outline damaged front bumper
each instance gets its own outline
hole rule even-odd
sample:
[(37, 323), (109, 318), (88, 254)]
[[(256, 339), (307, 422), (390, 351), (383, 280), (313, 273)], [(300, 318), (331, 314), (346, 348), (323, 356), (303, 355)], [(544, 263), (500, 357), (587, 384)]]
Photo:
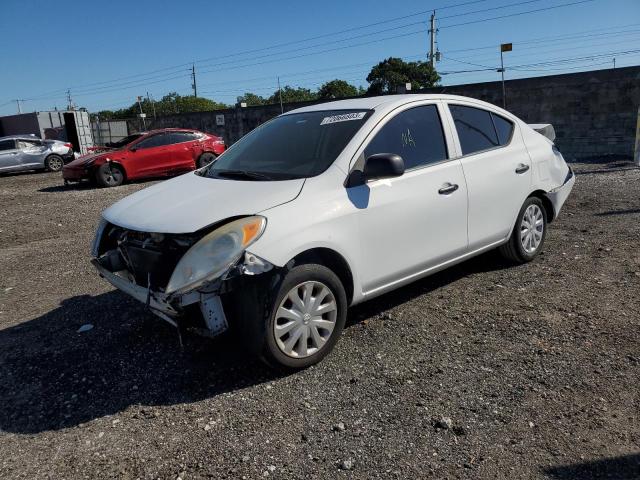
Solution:
[(203, 335), (211, 337), (218, 335), (228, 329), (228, 322), (221, 299), (221, 295), (229, 291), (234, 280), (243, 275), (252, 276), (267, 272), (274, 268), (272, 264), (246, 252), (241, 261), (222, 275), (221, 277), (188, 292), (167, 294), (163, 292), (154, 290), (150, 286), (144, 287), (127, 278), (128, 271), (112, 272), (103, 265), (100, 258), (93, 258), (91, 262), (102, 277), (118, 289), (146, 305), (151, 312), (178, 329), (182, 329), (186, 310), (193, 305), (199, 307), (203, 322), (199, 325), (190, 325), (190, 330)]

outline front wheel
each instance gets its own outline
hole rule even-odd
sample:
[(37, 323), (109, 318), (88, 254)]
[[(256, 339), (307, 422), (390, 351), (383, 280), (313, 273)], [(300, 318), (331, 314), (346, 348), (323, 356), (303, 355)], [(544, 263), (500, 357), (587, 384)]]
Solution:
[(330, 353), (338, 340), (345, 325), (347, 310), (347, 302), (345, 290), (340, 280), (330, 269), (318, 264), (304, 264), (292, 268), (285, 276), (280, 285), (276, 294), (272, 296), (265, 306), (270, 310), (257, 315), (251, 320), (247, 319), (241, 334), (248, 345), (253, 345), (254, 350), (264, 362), (272, 366), (293, 369), (305, 368), (317, 363)]
[(546, 236), (547, 216), (545, 208), (541, 200), (536, 197), (529, 197), (524, 203), (519, 213), (509, 241), (500, 247), (500, 253), (507, 259), (516, 263), (525, 263), (531, 261), (538, 255), (542, 248)]
[(113, 187), (118, 186), (122, 184), (124, 180), (124, 171), (120, 166), (109, 163), (103, 163), (95, 172), (95, 179), (98, 185), (102, 187)]
[(215, 154), (208, 152), (204, 152), (198, 159), (196, 163), (196, 168), (202, 168), (214, 161), (217, 158)]

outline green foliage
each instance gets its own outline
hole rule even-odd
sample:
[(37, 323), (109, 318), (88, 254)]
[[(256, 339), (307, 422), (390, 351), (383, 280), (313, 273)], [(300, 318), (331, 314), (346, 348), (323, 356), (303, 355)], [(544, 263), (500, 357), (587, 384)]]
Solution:
[[(337, 79), (326, 82), (316, 91), (300, 87), (283, 86), (281, 93), (278, 89), (270, 96), (266, 98), (251, 92), (247, 92), (237, 98), (237, 103), (245, 103), (249, 106), (255, 106), (280, 103), (280, 92), (284, 103), (302, 102), (318, 100), (327, 100), (368, 94), (375, 95), (390, 93), (395, 93), (398, 87), (410, 82), (413, 90), (435, 86), (441, 78), (428, 62), (406, 62), (400, 58), (389, 57), (372, 68), (366, 79), (369, 83), (369, 88), (356, 87), (343, 80)], [(150, 102), (146, 98), (141, 102), (143, 111), (149, 117), (153, 116), (154, 106), (156, 115), (161, 116), (179, 113), (206, 111), (211, 111), (228, 108), (228, 106), (203, 97), (181, 96), (175, 92), (171, 92), (155, 102)], [(133, 102), (131, 106), (118, 110), (104, 110), (98, 113), (101, 119), (122, 119), (135, 117), (141, 112), (137, 102)]]
[[(144, 98), (141, 102), (143, 112), (149, 117), (153, 116), (154, 109), (157, 116), (188, 112), (210, 111), (228, 108), (227, 105), (216, 102), (202, 97), (182, 96), (175, 92), (171, 92), (158, 101), (152, 102)], [(137, 116), (140, 112), (140, 107), (136, 101), (129, 107), (115, 111), (107, 110), (98, 112), (97, 114), (102, 120), (131, 118)]]
[(249, 106), (255, 106), (264, 105), (268, 103), (268, 99), (258, 95), (247, 91), (244, 95), (237, 97), (237, 103), (245, 103)]
[(418, 62), (406, 62), (400, 58), (391, 57), (374, 66), (370, 72), (366, 79), (370, 84), (367, 93), (377, 95), (388, 93), (395, 93), (398, 86), (403, 86), (407, 83), (411, 83), (413, 91), (414, 90), (436, 86), (440, 77), (428, 62), (416, 61)]
[[(284, 103), (297, 102), (312, 101), (318, 98), (317, 92), (313, 92), (309, 89), (303, 88), (301, 87), (295, 88), (288, 86), (282, 87), (282, 102)], [(268, 103), (273, 104), (280, 102), (280, 91), (276, 90), (272, 96), (268, 99)]]
[(359, 93), (359, 89), (343, 80), (337, 79), (324, 83), (318, 91), (318, 98), (323, 99), (333, 99), (357, 96)]

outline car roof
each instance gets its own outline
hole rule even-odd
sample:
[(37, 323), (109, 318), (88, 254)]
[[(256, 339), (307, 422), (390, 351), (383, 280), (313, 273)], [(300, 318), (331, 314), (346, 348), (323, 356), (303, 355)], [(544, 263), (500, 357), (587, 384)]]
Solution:
[(0, 141), (5, 140), (15, 139), (34, 140), (41, 140), (40, 138), (33, 134), (23, 134), (21, 135), (12, 135), (8, 136), (0, 137)]
[(171, 132), (198, 132), (203, 133), (198, 130), (194, 129), (176, 128), (164, 128), (160, 129), (156, 129), (145, 132), (138, 132), (144, 135), (148, 135), (153, 134)]
[(284, 114), (303, 113), (316, 111), (337, 110), (365, 109), (370, 110), (391, 110), (399, 106), (412, 102), (424, 100), (467, 101), (471, 101), (495, 108), (497, 107), (474, 98), (454, 95), (438, 94), (399, 94), (397, 95), (391, 95), (368, 97), (364, 97), (333, 101), (325, 103), (311, 105), (307, 106), (287, 112)]

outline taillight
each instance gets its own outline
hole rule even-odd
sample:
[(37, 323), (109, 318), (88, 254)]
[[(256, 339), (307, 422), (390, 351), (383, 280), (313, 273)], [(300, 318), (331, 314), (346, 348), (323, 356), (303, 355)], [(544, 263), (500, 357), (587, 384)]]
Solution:
[(68, 142), (63, 145), (68, 148), (73, 148), (73, 144)]

